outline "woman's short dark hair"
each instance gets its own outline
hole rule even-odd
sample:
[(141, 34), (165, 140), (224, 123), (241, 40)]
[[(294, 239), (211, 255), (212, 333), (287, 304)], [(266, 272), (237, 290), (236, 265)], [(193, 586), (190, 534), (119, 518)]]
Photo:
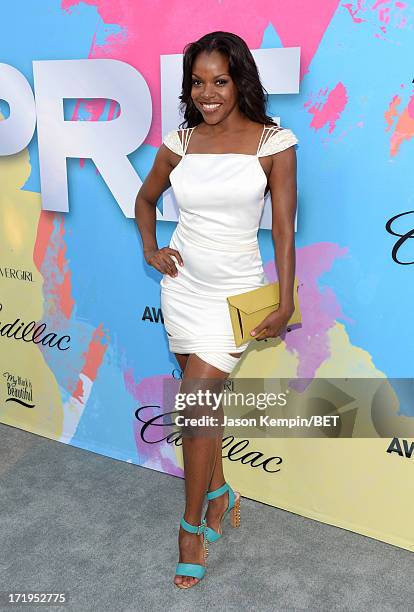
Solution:
[(245, 41), (236, 34), (223, 31), (214, 31), (203, 36), (195, 42), (190, 42), (184, 48), (182, 90), (180, 97), (180, 112), (184, 115), (184, 120), (179, 127), (194, 127), (203, 121), (203, 116), (195, 106), (191, 98), (192, 82), (192, 69), (195, 58), (201, 52), (209, 53), (213, 51), (219, 52), (229, 59), (229, 73), (236, 86), (238, 93), (238, 104), (241, 111), (253, 121), (263, 124), (269, 124), (278, 125), (273, 119), (266, 114), (267, 99), (268, 95), (260, 80), (258, 70), (252, 54)]

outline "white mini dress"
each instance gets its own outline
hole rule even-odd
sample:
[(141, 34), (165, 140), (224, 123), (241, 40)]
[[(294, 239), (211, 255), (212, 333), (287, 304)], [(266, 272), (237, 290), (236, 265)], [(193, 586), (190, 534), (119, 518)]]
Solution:
[(267, 179), (258, 157), (275, 154), (299, 142), (290, 129), (264, 125), (256, 154), (226, 153), (185, 153), (194, 127), (181, 130), (172, 130), (165, 136), (163, 143), (182, 158), (170, 174), (170, 182), (179, 210), (179, 219), (168, 246), (180, 252), (185, 266), (176, 265), (178, 275), (174, 277), (164, 273), (160, 285), (161, 308), (170, 351), (179, 354), (197, 354), (202, 360), (229, 374), (240, 359), (229, 354), (243, 352), (248, 346), (248, 342), (238, 347), (235, 344), (227, 300), (227, 296), (245, 292), (267, 284), (259, 248), (257, 236), (263, 208)]

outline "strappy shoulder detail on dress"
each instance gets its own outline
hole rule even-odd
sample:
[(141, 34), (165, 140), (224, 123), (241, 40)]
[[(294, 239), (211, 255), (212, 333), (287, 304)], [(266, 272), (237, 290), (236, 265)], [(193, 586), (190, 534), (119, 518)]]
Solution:
[[(264, 125), (258, 146), (256, 156), (260, 157), (274, 154), (284, 150), (289, 147), (296, 144), (300, 141), (291, 130), (287, 128), (282, 128), (279, 126), (268, 126)], [(187, 150), (190, 138), (195, 127), (190, 128), (185, 128), (181, 130), (172, 130), (164, 137), (163, 142), (168, 148), (180, 156), (184, 156)]]
[(177, 130), (172, 130), (167, 133), (163, 140), (163, 144), (167, 146), (171, 150), (175, 153), (182, 156), (183, 155), (182, 146)]
[(170, 149), (174, 152), (181, 156), (185, 155), (187, 149), (191, 134), (195, 127), (191, 128), (186, 128), (182, 130), (173, 130), (167, 133), (163, 140), (163, 144), (164, 144)]
[(296, 144), (300, 141), (291, 130), (287, 128), (282, 128), (278, 126), (264, 126), (261, 138), (258, 145), (257, 156), (260, 157), (274, 154), (284, 150), (289, 147)]

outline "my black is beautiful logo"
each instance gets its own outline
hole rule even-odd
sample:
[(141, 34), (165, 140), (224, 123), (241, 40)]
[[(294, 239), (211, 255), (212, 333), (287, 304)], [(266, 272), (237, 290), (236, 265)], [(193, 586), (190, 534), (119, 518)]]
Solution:
[(15, 402), (28, 408), (33, 408), (36, 406), (33, 402), (33, 390), (31, 381), (26, 377), (22, 377), (7, 371), (2, 373), (6, 380), (6, 392), (7, 398), (4, 402)]

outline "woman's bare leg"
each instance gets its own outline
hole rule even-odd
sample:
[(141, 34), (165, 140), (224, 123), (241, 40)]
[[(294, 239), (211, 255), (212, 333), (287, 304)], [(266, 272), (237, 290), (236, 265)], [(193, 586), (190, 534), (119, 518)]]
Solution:
[[(186, 436), (182, 437), (185, 480), (185, 491), (186, 499), (184, 517), (186, 521), (193, 525), (200, 525), (202, 518), (202, 508), (205, 494), (211, 480), (216, 458), (218, 440), (215, 436), (204, 437), (196, 436), (190, 437)], [(190, 379), (216, 379), (223, 380), (229, 375), (205, 362), (196, 355), (192, 353), (187, 359), (182, 381), (191, 383)], [(201, 537), (196, 534), (189, 533), (180, 527), (179, 536), (180, 562), (204, 564), (202, 541)], [(174, 580), (176, 584), (182, 584), (186, 586), (191, 586), (197, 582), (196, 578), (184, 576), (176, 576)]]
[[(216, 531), (218, 531), (221, 518), (228, 506), (228, 493), (227, 493), (209, 501), (206, 514), (207, 524)], [(213, 491), (221, 487), (226, 482), (224, 474), (222, 456), (222, 440), (220, 437), (217, 441), (215, 460), (212, 476), (208, 489), (208, 491)], [(239, 357), (244, 353), (231, 353), (229, 354), (235, 357)]]

